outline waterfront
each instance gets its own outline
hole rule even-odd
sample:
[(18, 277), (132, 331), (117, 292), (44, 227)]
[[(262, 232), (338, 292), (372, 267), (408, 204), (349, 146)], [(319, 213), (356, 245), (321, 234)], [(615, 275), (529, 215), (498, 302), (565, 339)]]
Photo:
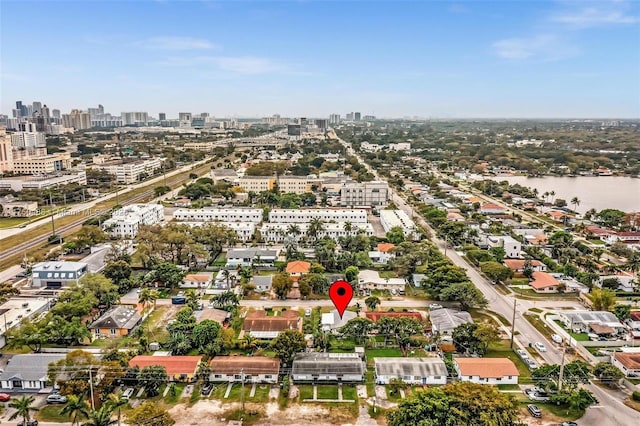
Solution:
[(607, 208), (613, 208), (627, 212), (640, 211), (640, 179), (628, 177), (606, 176), (599, 177), (591, 176), (565, 177), (551, 177), (531, 178), (524, 176), (499, 176), (492, 179), (499, 181), (507, 181), (511, 184), (517, 184), (537, 189), (540, 196), (546, 192), (555, 191), (555, 199), (566, 199), (569, 208), (573, 208), (569, 201), (574, 197), (578, 197), (580, 204), (577, 208), (578, 212), (583, 213), (592, 208), (598, 211)]

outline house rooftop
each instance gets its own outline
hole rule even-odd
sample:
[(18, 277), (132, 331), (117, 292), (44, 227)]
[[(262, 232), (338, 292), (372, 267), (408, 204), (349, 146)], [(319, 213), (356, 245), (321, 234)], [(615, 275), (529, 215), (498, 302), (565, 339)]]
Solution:
[(286, 272), (289, 273), (309, 273), (310, 269), (311, 263), (306, 261), (296, 260), (298, 261), (293, 261), (288, 263), (286, 267)]
[(513, 362), (507, 358), (454, 358), (455, 362), (458, 366), (461, 376), (477, 376), (481, 378), (500, 378), (506, 376), (519, 376), (519, 371)]
[[(526, 261), (527, 260), (521, 259), (504, 259), (503, 261), (506, 266), (511, 269), (515, 271), (516, 270), (522, 270)], [(543, 265), (543, 263), (538, 260), (533, 259), (529, 261), (531, 262), (532, 267), (539, 267)]]
[(452, 309), (444, 308), (443, 309), (431, 310), (429, 313), (430, 320), (433, 326), (440, 332), (447, 331), (451, 331), (459, 325), (473, 322), (470, 314), (465, 311), (457, 311)]
[(295, 355), (292, 368), (292, 374), (296, 375), (315, 375), (338, 374), (364, 374), (365, 367), (358, 353), (333, 353), (313, 352), (311, 353), (300, 353)]
[(423, 358), (412, 358), (391, 357), (387, 358), (374, 358), (375, 371), (377, 376), (396, 376), (400, 377), (409, 376), (420, 377), (447, 376), (447, 369), (443, 360), (439, 357)]
[(374, 322), (376, 322), (383, 317), (394, 317), (392, 318), (401, 317), (407, 317), (414, 318), (420, 321), (424, 320), (422, 316), (419, 312), (365, 312), (366, 317)]
[(560, 284), (558, 280), (550, 274), (545, 272), (535, 271), (533, 274), (533, 280), (529, 285), (535, 289), (542, 289), (550, 287), (557, 286)]
[(395, 245), (390, 243), (379, 243), (377, 246), (378, 251), (385, 253), (389, 252), (395, 248)]
[(243, 374), (252, 375), (268, 374), (279, 375), (280, 361), (275, 358), (260, 356), (215, 356), (209, 363), (212, 374), (224, 374), (228, 375), (239, 374), (242, 370)]
[(0, 381), (22, 380), (27, 381), (37, 381), (46, 380), (48, 372), (49, 363), (56, 362), (65, 358), (65, 354), (53, 354), (39, 353), (37, 354), (21, 354), (15, 355), (11, 358), (11, 362), (7, 364), (4, 371), (0, 376)]
[(131, 330), (136, 327), (142, 318), (140, 314), (136, 312), (135, 308), (121, 305), (117, 305), (112, 307), (108, 310), (94, 322), (91, 324), (90, 328), (95, 329), (124, 329)]
[(132, 367), (137, 366), (141, 369), (148, 366), (161, 366), (165, 367), (166, 371), (169, 376), (173, 376), (187, 374), (193, 374), (196, 370), (202, 356), (147, 356), (137, 355), (129, 361), (129, 366)]
[(279, 332), (290, 329), (299, 329), (299, 313), (295, 311), (290, 310), (282, 312), (280, 316), (267, 316), (266, 311), (260, 310), (248, 313), (244, 321), (243, 330), (250, 332)]
[(635, 353), (615, 352), (614, 355), (615, 359), (623, 365), (623, 366), (629, 370), (640, 370), (640, 353)]
[(201, 282), (207, 282), (211, 280), (212, 278), (213, 277), (209, 274), (189, 274), (185, 276), (184, 281)]

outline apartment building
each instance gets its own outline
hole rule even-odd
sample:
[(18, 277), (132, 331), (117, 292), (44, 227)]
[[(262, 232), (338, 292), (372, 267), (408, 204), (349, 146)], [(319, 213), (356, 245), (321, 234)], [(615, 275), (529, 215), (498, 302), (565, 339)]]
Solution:
[(48, 262), (42, 262), (37, 264), (32, 267), (32, 287), (42, 288), (40, 287), (60, 288), (78, 280), (88, 272), (88, 264), (83, 262), (57, 261), (50, 261)]
[(140, 225), (151, 225), (159, 223), (164, 220), (164, 210), (162, 205), (158, 204), (132, 204), (115, 211), (110, 219), (106, 220), (103, 224), (103, 228), (111, 237), (120, 238), (133, 238), (137, 235)]
[(405, 236), (409, 239), (414, 240), (419, 237), (415, 223), (403, 210), (380, 210), (380, 221), (386, 233), (387, 232), (396, 227), (401, 228)]
[[(215, 224), (221, 226), (223, 226), (232, 230), (236, 233), (239, 240), (245, 242), (252, 240), (254, 236), (256, 227), (256, 223), (250, 222), (240, 222), (216, 221)], [(198, 227), (203, 225), (207, 221), (202, 221), (198, 222), (180, 222), (183, 224), (188, 225), (192, 227)]]
[(282, 193), (289, 193), (302, 194), (312, 192), (312, 186), (315, 181), (319, 185), (320, 181), (307, 178), (308, 177), (296, 176), (283, 176), (278, 179), (278, 190)]
[(46, 138), (44, 133), (38, 132), (16, 132), (11, 135), (11, 143), (14, 148), (27, 148), (46, 147)]
[(257, 193), (266, 191), (270, 191), (274, 189), (276, 185), (276, 178), (267, 176), (244, 176), (239, 179), (239, 186), (246, 192), (255, 192)]
[(118, 183), (125, 184), (137, 183), (142, 175), (153, 175), (157, 170), (161, 169), (163, 159), (152, 158), (145, 160), (139, 160), (127, 163), (111, 164), (102, 164), (99, 168), (115, 176)]
[[(309, 223), (272, 223), (264, 224), (260, 229), (260, 234), (264, 240), (279, 243), (285, 241), (286, 238), (291, 237), (297, 240), (306, 235), (309, 228)], [(329, 223), (323, 223), (322, 228), (317, 234), (317, 238), (330, 238), (336, 241), (339, 237), (354, 236), (361, 232), (368, 236), (374, 236), (374, 230), (371, 224), (367, 223), (352, 223), (350, 232), (346, 230), (345, 222), (333, 222)], [(296, 233), (291, 233), (292, 227), (294, 227), (299, 231)]]
[(262, 222), (263, 216), (263, 210), (250, 208), (235, 208), (231, 209), (217, 208), (202, 208), (198, 209), (178, 209), (174, 211), (173, 216), (175, 220), (180, 221), (232, 222), (247, 222), (256, 224)]
[(360, 183), (356, 182), (347, 183), (341, 188), (340, 195), (340, 202), (341, 206), (348, 207), (346, 206), (379, 207), (386, 206), (388, 203), (390, 195), (390, 191), (387, 182), (379, 181), (375, 181), (371, 182), (364, 182)]
[(0, 173), (8, 172), (13, 170), (13, 161), (12, 144), (11, 139), (7, 133), (5, 127), (0, 127)]
[(269, 212), (269, 222), (274, 223), (307, 223), (313, 219), (319, 219), (325, 222), (349, 222), (353, 224), (359, 223), (363, 224), (367, 223), (367, 211), (364, 209), (279, 209), (274, 209)]

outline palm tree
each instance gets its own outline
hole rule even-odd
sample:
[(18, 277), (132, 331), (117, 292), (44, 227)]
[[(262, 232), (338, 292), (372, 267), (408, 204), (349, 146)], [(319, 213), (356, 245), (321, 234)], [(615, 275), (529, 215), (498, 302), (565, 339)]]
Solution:
[(147, 288), (143, 288), (139, 294), (138, 300), (138, 304), (139, 303), (143, 305), (143, 309), (146, 309), (147, 305), (151, 302), (151, 291)]
[(84, 395), (76, 396), (78, 395), (69, 395), (67, 398), (67, 403), (60, 412), (61, 415), (65, 415), (69, 417), (72, 421), (72, 426), (78, 424), (81, 417), (88, 417), (89, 411), (89, 407)]
[(82, 424), (82, 426), (110, 426), (116, 423), (118, 420), (112, 420), (111, 417), (113, 410), (112, 406), (109, 404), (103, 404), (99, 410), (90, 410), (88, 417), (88, 421)]
[(287, 234), (292, 235), (295, 237), (296, 237), (301, 234), (301, 231), (299, 225), (295, 224), (290, 224), (287, 229)]
[(109, 394), (107, 403), (110, 405), (113, 410), (117, 410), (117, 422), (118, 426), (122, 425), (121, 424), (121, 408), (129, 403), (128, 399), (122, 397), (122, 393), (116, 394)]
[(244, 337), (244, 345), (245, 349), (250, 351), (252, 353), (255, 348), (257, 347), (258, 339), (254, 337), (251, 333), (247, 333)]
[(344, 223), (343, 227), (345, 232), (349, 233), (353, 230), (353, 226), (351, 222), (348, 221)]
[(549, 195), (549, 192), (547, 191), (542, 194), (546, 203), (547, 200)]
[(324, 228), (322, 220), (318, 218), (314, 218), (309, 221), (307, 231), (307, 236), (309, 236), (313, 241), (317, 240), (318, 234), (324, 230)]
[(554, 190), (552, 190), (552, 192), (551, 190), (549, 194), (551, 197), (551, 202), (553, 203), (554, 198), (556, 194)]
[(573, 197), (571, 200), (571, 204), (574, 205), (574, 212), (579, 204), (580, 206), (580, 201), (577, 197)]
[(10, 407), (16, 410), (11, 416), (8, 420), (13, 420), (19, 417), (23, 417), (23, 424), (27, 425), (31, 418), (30, 415), (32, 411), (38, 411), (38, 409), (32, 405), (36, 399), (32, 396), (24, 396), (20, 398), (12, 400), (8, 405)]

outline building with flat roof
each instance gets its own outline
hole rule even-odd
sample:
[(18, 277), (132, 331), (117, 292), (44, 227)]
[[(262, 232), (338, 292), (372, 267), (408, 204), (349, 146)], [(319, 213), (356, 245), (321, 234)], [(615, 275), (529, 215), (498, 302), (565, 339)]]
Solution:
[(344, 207), (382, 207), (387, 205), (390, 198), (390, 190), (387, 182), (381, 181), (375, 181), (371, 182), (355, 182), (345, 183), (340, 192), (340, 205)]
[(149, 158), (151, 159), (137, 160), (124, 163), (119, 161), (114, 164), (112, 163), (104, 163), (95, 167), (99, 168), (116, 177), (116, 182), (123, 184), (132, 184), (140, 181), (142, 176), (149, 176), (153, 175), (162, 168), (163, 159), (157, 158)]
[(36, 264), (32, 268), (32, 287), (40, 288), (44, 287), (53, 288), (60, 288), (78, 280), (88, 272), (88, 264), (83, 262), (61, 261), (49, 261)]
[(274, 189), (276, 185), (276, 180), (275, 176), (243, 176), (239, 178), (239, 185), (244, 191), (249, 192), (255, 192), (257, 193), (266, 191), (270, 191)]
[[(283, 242), (289, 238), (297, 240), (301, 239), (306, 235), (309, 228), (309, 223), (265, 223), (260, 228), (260, 233), (263, 240), (278, 243)], [(373, 226), (368, 223), (359, 223), (351, 224), (351, 230), (347, 231), (345, 227), (346, 222), (331, 222), (322, 224), (322, 228), (317, 234), (317, 239), (326, 238), (330, 238), (337, 241), (339, 237), (348, 236), (354, 236), (361, 232), (368, 236), (374, 236), (374, 231)], [(290, 232), (294, 225), (299, 231), (296, 235)]]
[(358, 275), (358, 288), (361, 290), (365, 289), (372, 290), (387, 290), (404, 291), (406, 284), (406, 280), (403, 278), (382, 278), (377, 271), (369, 270), (361, 270)]
[(299, 353), (295, 355), (292, 366), (291, 376), (294, 382), (312, 382), (316, 383), (323, 382), (364, 382), (365, 365), (359, 354), (355, 353), (336, 353), (312, 352), (310, 353)]
[(448, 374), (446, 366), (443, 360), (439, 357), (421, 358), (386, 357), (384, 358), (374, 358), (375, 374), (375, 379), (377, 384), (382, 385), (389, 384), (391, 379), (399, 379), (408, 384), (420, 385), (435, 384), (442, 385), (446, 384)]
[(46, 175), (71, 169), (71, 157), (69, 152), (60, 152), (52, 154), (33, 156), (28, 156), (24, 158), (13, 158), (13, 171), (18, 174), (37, 175)]
[(368, 222), (367, 217), (367, 211), (363, 209), (285, 209), (276, 208), (269, 211), (269, 223), (301, 223), (305, 224), (314, 219), (318, 219), (324, 222), (348, 222), (352, 224), (365, 224)]
[(566, 328), (570, 328), (575, 332), (589, 332), (592, 324), (595, 324), (609, 327), (617, 333), (623, 333), (626, 329), (626, 328), (613, 313), (606, 311), (558, 311), (557, 313), (561, 322), (563, 323)]
[(278, 256), (276, 250), (253, 248), (245, 248), (241, 249), (229, 249), (227, 252), (225, 268), (234, 268), (254, 265), (255, 266), (273, 266)]
[(410, 240), (416, 240), (419, 236), (415, 222), (402, 210), (380, 210), (380, 221), (386, 233), (397, 227), (401, 229), (406, 238)]
[(263, 209), (247, 208), (201, 208), (199, 209), (178, 209), (174, 211), (173, 216), (176, 221), (194, 221), (217, 222), (248, 222), (257, 224), (263, 221)]
[(123, 207), (113, 212), (112, 217), (103, 223), (102, 227), (111, 237), (129, 239), (134, 238), (137, 234), (140, 226), (145, 225), (151, 225), (159, 223), (164, 220), (164, 209), (162, 205), (158, 204), (131, 204)]
[(10, 189), (14, 191), (20, 191), (24, 189), (38, 189), (40, 190), (60, 185), (64, 185), (72, 183), (78, 183), (81, 185), (86, 185), (86, 173), (82, 171), (75, 174), (62, 174), (50, 176), (35, 176), (13, 177), (0, 179), (0, 189)]
[(210, 381), (228, 383), (236, 382), (253, 383), (268, 383), (273, 384), (277, 383), (280, 369), (280, 361), (275, 358), (260, 356), (217, 356), (212, 358), (209, 363), (211, 372), (210, 375)]
[(19, 325), (22, 320), (32, 318), (32, 317), (48, 310), (50, 306), (51, 299), (43, 297), (34, 298), (32, 297), (12, 297), (0, 306), (0, 313), (3, 319), (0, 323), (0, 348), (6, 345), (5, 335), (8, 330)]

